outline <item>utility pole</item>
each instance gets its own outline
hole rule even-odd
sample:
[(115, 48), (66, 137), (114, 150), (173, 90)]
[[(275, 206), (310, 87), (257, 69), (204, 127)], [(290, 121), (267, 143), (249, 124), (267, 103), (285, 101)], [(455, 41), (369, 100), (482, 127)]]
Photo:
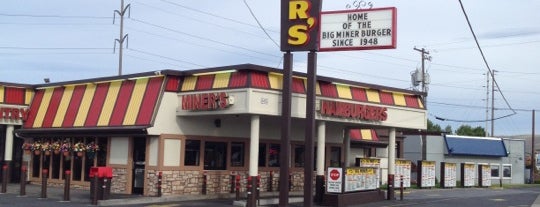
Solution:
[[(432, 58), (426, 55), (429, 55), (429, 51), (428, 53), (425, 49), (426, 48), (418, 49), (415, 46), (414, 50), (421, 52), (421, 78), (422, 76), (421, 84), (422, 90), (425, 94), (424, 99), (424, 106), (427, 110), (427, 91), (426, 86), (425, 63), (424, 65), (425, 59), (431, 60), (430, 59)], [(421, 136), (422, 148), (422, 160), (426, 160), (427, 158), (427, 143), (426, 136), (427, 130), (424, 130)]]
[[(488, 70), (486, 74), (486, 107), (485, 111), (486, 115), (486, 120), (489, 120), (489, 102), (490, 98), (489, 97), (490, 89), (489, 82), (490, 78), (490, 74)], [(485, 127), (484, 132), (485, 130), (485, 136), (487, 137), (489, 136), (488, 131), (488, 121), (485, 122)]]
[(536, 161), (535, 142), (535, 111), (533, 108), (532, 113), (532, 127), (531, 148), (531, 168), (530, 175), (531, 179), (530, 183), (533, 184), (534, 184), (534, 178), (535, 180), (534, 172), (536, 168)]
[[(115, 40), (115, 47), (113, 48), (116, 48), (116, 42), (120, 43), (119, 44), (119, 58), (118, 75), (122, 75), (122, 71), (123, 45), (124, 41), (128, 39), (128, 34), (124, 35), (123, 32), (123, 25), (125, 12), (129, 9), (130, 9), (130, 4), (124, 7), (124, 0), (121, 0), (121, 3), (120, 10), (115, 10), (113, 14), (116, 18), (117, 13), (120, 17), (120, 31), (119, 38)], [(114, 23), (115, 18), (113, 18), (113, 25)]]
[(494, 137), (494, 123), (495, 119), (494, 112), (495, 111), (494, 102), (495, 84), (495, 73), (498, 71), (496, 70), (492, 70), (491, 73), (492, 81), (492, 85), (491, 104), (491, 134), (490, 136)]

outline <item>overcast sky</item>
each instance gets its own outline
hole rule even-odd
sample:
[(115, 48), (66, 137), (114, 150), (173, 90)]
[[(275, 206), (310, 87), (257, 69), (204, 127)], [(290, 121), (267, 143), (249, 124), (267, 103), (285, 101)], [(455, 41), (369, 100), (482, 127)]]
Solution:
[[(451, 125), (454, 130), (461, 124), (490, 128), (490, 123), (473, 121), (486, 119), (486, 68), (457, 0), (375, 0), (370, 2), (375, 7), (397, 7), (397, 49), (392, 49), (318, 53), (318, 75), (407, 89), (411, 89), (410, 72), (421, 66), (420, 53), (412, 48), (425, 48), (433, 59), (425, 64), (430, 77), (428, 103), (429, 119), (442, 126)], [(126, 0), (125, 5), (130, 4), (131, 14), (124, 22), (124, 31), (128, 36), (129, 47), (124, 50), (123, 74), (169, 69), (184, 70), (249, 63), (282, 68), (282, 54), (279, 49), (280, 11), (280, 1), (276, 0), (196, 0)], [(53, 82), (118, 75), (118, 54), (113, 53), (115, 39), (119, 37), (119, 18), (113, 23), (113, 11), (120, 9), (120, 0), (2, 0), (0, 8), (0, 82), (25, 83), (31, 84), (42, 83), (44, 78), (49, 78)], [(490, 67), (498, 71), (495, 77), (504, 97), (499, 93), (495, 93), (495, 118), (512, 114), (504, 99), (517, 111), (515, 115), (495, 121), (494, 135), (498, 136), (522, 134), (531, 134), (532, 122), (531, 109), (540, 109), (540, 69), (540, 0), (505, 1), (499, 0), (462, 0)], [(322, 11), (345, 10), (356, 0), (325, 0)], [(297, 51), (294, 55), (294, 71), (306, 72), (306, 53)], [(272, 39), (257, 25), (257, 19)], [(537, 134), (540, 133), (540, 123), (536, 121)], [(245, 2), (249, 5), (256, 17), (252, 16)], [(434, 117), (439, 117), (454, 121), (440, 121)]]

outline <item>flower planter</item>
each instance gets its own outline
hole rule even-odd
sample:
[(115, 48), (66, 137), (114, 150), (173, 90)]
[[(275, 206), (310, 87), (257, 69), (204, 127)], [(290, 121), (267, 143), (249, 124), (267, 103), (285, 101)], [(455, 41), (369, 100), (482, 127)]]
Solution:
[(70, 152), (68, 151), (63, 151), (63, 155), (66, 157), (68, 157), (70, 154)]
[(78, 157), (81, 157), (85, 154), (81, 151), (78, 151), (77, 154)]
[(59, 150), (55, 150), (52, 152), (56, 155), (57, 155), (61, 152)]
[(49, 156), (51, 152), (48, 150), (45, 151), (45, 156)]
[(41, 151), (39, 150), (35, 150), (34, 153), (34, 155), (40, 155), (41, 153)]

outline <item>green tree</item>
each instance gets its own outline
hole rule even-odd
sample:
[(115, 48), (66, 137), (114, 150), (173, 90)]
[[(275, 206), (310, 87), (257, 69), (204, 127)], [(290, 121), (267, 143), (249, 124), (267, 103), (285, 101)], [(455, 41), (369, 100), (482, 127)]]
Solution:
[(427, 123), (427, 131), (430, 132), (441, 132), (442, 130), (440, 126), (441, 125), (435, 124), (430, 120), (428, 118)]
[(446, 126), (444, 131), (449, 134), (452, 134), (453, 132), (452, 127), (449, 125)]
[(469, 125), (462, 125), (456, 130), (456, 134), (458, 135), (469, 136), (485, 136), (485, 133), (484, 128), (483, 128), (479, 126), (474, 128)]

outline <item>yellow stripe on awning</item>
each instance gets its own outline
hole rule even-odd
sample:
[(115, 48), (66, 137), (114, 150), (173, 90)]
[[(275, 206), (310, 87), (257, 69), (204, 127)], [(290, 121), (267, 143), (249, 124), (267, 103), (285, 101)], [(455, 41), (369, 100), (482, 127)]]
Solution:
[(269, 73), (268, 75), (270, 86), (270, 88), (275, 89), (282, 89), (283, 85), (283, 79), (282, 75), (278, 75), (274, 73)]
[(33, 89), (26, 89), (25, 94), (25, 103), (26, 105), (30, 105), (31, 102), (33, 97), (34, 92)]
[(378, 103), (380, 103), (380, 99), (379, 92), (376, 90), (370, 89), (366, 89), (366, 92), (368, 101)]
[(197, 80), (197, 76), (192, 76), (188, 77), (185, 77), (185, 78), (182, 84), (182, 91), (187, 91), (194, 90), (196, 85)]
[(4, 97), (5, 91), (4, 87), (5, 88), (4, 86), (0, 86), (0, 103), (3, 103), (4, 101)]
[(352, 99), (352, 94), (351, 90), (349, 86), (341, 85), (336, 85), (337, 90), (338, 94), (338, 97), (341, 98)]
[(419, 108), (424, 108), (424, 106), (422, 102), (421, 98), (417, 98), (419, 106)]
[(123, 122), (123, 125), (134, 125), (136, 121), (137, 117), (146, 89), (149, 79), (150, 78), (145, 78), (143, 79), (137, 79), (127, 109)]
[(109, 124), (110, 118), (116, 102), (122, 81), (114, 81), (110, 83), (106, 98), (105, 99), (103, 107), (101, 111), (101, 113), (98, 120), (97, 126), (106, 126)]
[(361, 129), (362, 140), (373, 140), (372, 134), (370, 129)]
[(61, 100), (59, 104), (59, 107), (55, 116), (52, 127), (61, 127), (71, 99), (75, 86), (71, 85), (72, 86), (66, 86), (63, 93)]
[(45, 88), (44, 95), (42, 101), (35, 118), (33, 126), (35, 128), (39, 128), (42, 126), (44, 119), (45, 116), (52, 97), (53, 91), (54, 93), (54, 88), (47, 88), (46, 90)]
[(406, 103), (404, 94), (398, 93), (393, 93), (394, 104), (398, 106), (406, 106)]
[[(320, 95), (322, 94), (321, 91), (320, 87), (319, 82), (316, 82), (316, 95)], [(307, 79), (304, 80), (304, 84), (307, 88)]]
[(97, 84), (87, 84), (82, 100), (77, 113), (77, 117), (76, 118), (73, 126), (76, 127), (84, 126), (90, 107), (96, 88)]
[(217, 73), (219, 74), (215, 74), (213, 86), (212, 88), (227, 88), (230, 80), (231, 73)]

